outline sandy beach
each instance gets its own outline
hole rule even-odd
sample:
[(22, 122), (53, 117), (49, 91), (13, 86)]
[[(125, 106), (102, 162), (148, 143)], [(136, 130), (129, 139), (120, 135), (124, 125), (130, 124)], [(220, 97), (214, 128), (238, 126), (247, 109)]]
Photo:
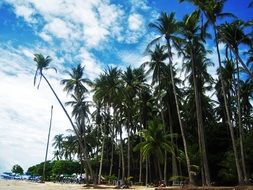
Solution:
[[(79, 190), (90, 189), (95, 189), (93, 188), (89, 188), (83, 186), (85, 185), (75, 184), (64, 184), (48, 182), (44, 183), (37, 183), (26, 181), (8, 180), (6, 180), (0, 179), (0, 190)], [(109, 190), (114, 188), (114, 186), (98, 186), (101, 188), (95, 188), (98, 189), (105, 189)], [(131, 189), (139, 189), (139, 190), (143, 189), (147, 189), (146, 187), (142, 186), (132, 186)], [(147, 188), (151, 190), (155, 188)]]

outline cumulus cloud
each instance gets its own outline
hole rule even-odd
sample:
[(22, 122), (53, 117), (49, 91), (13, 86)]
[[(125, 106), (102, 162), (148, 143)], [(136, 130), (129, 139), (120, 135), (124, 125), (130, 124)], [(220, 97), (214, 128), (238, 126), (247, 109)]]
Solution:
[[(0, 136), (0, 148), (1, 150), (0, 155), (1, 171), (11, 170), (12, 165), (17, 164), (21, 164), (24, 169), (43, 160), (44, 158), (45, 149), (50, 116), (50, 109), (51, 105), (54, 105), (54, 112), (51, 142), (54, 135), (65, 132), (69, 128), (71, 127), (63, 111), (50, 90), (43, 80), (39, 90), (33, 86), (33, 74), (35, 70), (35, 66), (32, 60), (32, 51), (27, 48), (22, 48), (22, 50), (12, 48), (7, 46), (3, 47), (1, 45), (0, 50), (3, 53), (0, 59), (1, 66), (0, 71), (1, 78), (0, 85), (2, 89), (0, 95), (0, 102), (1, 106), (0, 113), (0, 119), (1, 123), (0, 128), (1, 133)], [(62, 101), (65, 102), (67, 98), (60, 85), (58, 79), (51, 77), (49, 73), (48, 77)], [(52, 157), (52, 149), (50, 149), (49, 158), (50, 160)]]
[(131, 15), (130, 15), (128, 19), (128, 23), (129, 29), (133, 31), (137, 31), (143, 29), (144, 21), (143, 17), (139, 14), (135, 13)]
[[(63, 87), (58, 83), (62, 78), (66, 78), (63, 71), (69, 70), (70, 66), (74, 66), (80, 63), (85, 66), (85, 71), (88, 78), (93, 79), (97, 77), (102, 71), (105, 64), (109, 64), (115, 60), (108, 63), (95, 53), (95, 50), (102, 54), (105, 52), (109, 54), (108, 57), (113, 57), (118, 49), (117, 45), (122, 46), (126, 44), (132, 44), (137, 43), (143, 37), (146, 32), (146, 24), (148, 21), (138, 11), (146, 12), (148, 14), (150, 8), (147, 4), (147, 0), (142, 1), (130, 0), (126, 2), (127, 8), (119, 3), (113, 3), (109, 0), (76, 0), (72, 1), (60, 0), (3, 0), (0, 3), (6, 3), (18, 18), (23, 18), (22, 28), (29, 26), (29, 32), (32, 30), (36, 44), (29, 44), (23, 39), (17, 39), (15, 45), (11, 41), (0, 45), (1, 56), (0, 57), (0, 74), (1, 78), (0, 83), (1, 88), (0, 99), (1, 108), (0, 111), (0, 131), (3, 131), (0, 135), (0, 171), (9, 170), (11, 166), (17, 163), (22, 165), (25, 169), (33, 164), (43, 161), (47, 135), (50, 113), (50, 107), (54, 104), (54, 113), (52, 133), (52, 139), (54, 135), (65, 132), (65, 130), (71, 127), (62, 110), (52, 93), (43, 80), (38, 91), (33, 85), (33, 77), (36, 67), (33, 59), (34, 53), (41, 53), (45, 56), (49, 55), (53, 59), (51, 66), (56, 67), (58, 71), (56, 74), (53, 70), (44, 71), (48, 78), (63, 102), (67, 101), (66, 93), (62, 91)], [(123, 51), (119, 58), (120, 63), (122, 62), (126, 65), (133, 63), (138, 65), (142, 62), (142, 58), (136, 54), (140, 53), (144, 50), (138, 50), (137, 52), (129, 51)], [(48, 159), (52, 158), (52, 154), (50, 154)], [(15, 23), (18, 20), (10, 20)], [(67, 108), (69, 113), (71, 112), (70, 108)]]
[(85, 66), (85, 71), (87, 74), (88, 78), (92, 80), (96, 78), (102, 71), (101, 63), (99, 63), (96, 59), (93, 54), (89, 53), (86, 49), (82, 48), (80, 51), (79, 59), (82, 65)]

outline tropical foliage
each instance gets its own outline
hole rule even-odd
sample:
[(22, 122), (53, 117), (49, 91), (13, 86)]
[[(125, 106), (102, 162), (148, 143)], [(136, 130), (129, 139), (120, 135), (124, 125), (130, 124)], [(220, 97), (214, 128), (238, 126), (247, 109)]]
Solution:
[[(238, 20), (235, 15), (223, 12), (225, 0), (181, 0), (182, 4), (186, 1), (192, 3), (196, 7), (196, 11), (184, 16), (181, 20), (177, 20), (176, 13), (163, 13), (149, 25), (150, 30), (159, 35), (147, 45), (145, 52), (150, 59), (137, 68), (129, 67), (122, 69), (115, 67), (107, 67), (93, 82), (85, 77), (85, 67), (79, 64), (68, 72), (70, 78), (61, 80), (64, 89), (71, 99), (63, 105), (45, 76), (43, 71), (48, 68), (51, 61), (51, 57), (44, 57), (40, 54), (35, 54), (37, 69), (34, 80), (36, 82), (38, 76), (46, 81), (61, 105), (72, 125), (72, 129), (68, 135), (55, 135), (53, 144), (55, 160), (77, 160), (80, 164), (80, 172), (88, 173), (94, 183), (100, 183), (103, 175), (110, 179), (121, 179), (126, 182), (130, 179), (135, 182), (148, 184), (164, 180), (166, 184), (174, 183), (175, 179), (186, 179), (189, 183), (197, 185), (209, 185), (213, 182), (224, 185), (248, 183), (253, 176), (252, 160), (253, 152), (253, 117), (252, 99), (253, 95), (253, 50), (252, 21), (246, 21)], [(69, 106), (72, 110), (71, 117), (67, 112), (64, 106)], [(217, 62), (212, 62), (211, 56), (217, 57)], [(52, 169), (54, 174), (62, 171), (58, 169)], [(226, 45), (222, 50), (220, 43)]]

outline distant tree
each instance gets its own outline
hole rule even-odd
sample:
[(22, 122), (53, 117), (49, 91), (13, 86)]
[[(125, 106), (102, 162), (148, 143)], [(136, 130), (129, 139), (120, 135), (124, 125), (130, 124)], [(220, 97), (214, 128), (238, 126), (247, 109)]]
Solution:
[(22, 167), (19, 165), (17, 164), (13, 166), (11, 171), (14, 173), (19, 174), (23, 174), (23, 170), (24, 171)]

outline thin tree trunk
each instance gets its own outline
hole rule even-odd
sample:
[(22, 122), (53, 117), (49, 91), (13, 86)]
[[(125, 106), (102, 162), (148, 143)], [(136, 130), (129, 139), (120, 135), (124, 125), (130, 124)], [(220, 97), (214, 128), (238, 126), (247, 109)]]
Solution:
[(124, 154), (123, 143), (122, 134), (122, 130), (120, 127), (120, 143), (121, 141), (120, 146), (121, 152), (122, 166), (122, 176), (123, 184), (125, 184), (125, 167)]
[[(121, 156), (121, 149), (120, 147), (119, 156), (118, 169), (118, 178), (116, 179), (120, 180), (121, 176), (121, 172), (122, 168), (121, 170), (122, 166), (121, 161), (122, 161)], [(120, 143), (121, 143), (121, 142), (120, 141)]]
[(48, 134), (47, 143), (46, 152), (45, 156), (45, 160), (43, 168), (43, 183), (45, 180), (45, 176), (46, 164), (48, 152), (49, 143), (51, 130), (52, 121), (53, 111), (53, 104), (51, 107), (51, 113), (50, 122)]
[(131, 170), (130, 165), (130, 126), (128, 121), (127, 135), (128, 137), (128, 141), (127, 156), (127, 178), (131, 177), (130, 176), (130, 168)]
[(239, 132), (240, 148), (241, 157), (242, 163), (242, 167), (244, 178), (244, 182), (248, 183), (248, 178), (246, 170), (245, 161), (244, 151), (243, 140), (243, 134), (241, 118), (241, 105), (240, 98), (241, 100), (240, 91), (240, 83), (239, 68), (238, 59), (236, 59), (237, 71), (237, 108), (238, 116)]
[(162, 180), (162, 173), (160, 163), (158, 159), (157, 162), (156, 161), (159, 175), (159, 181)]
[(173, 88), (173, 92), (175, 100), (177, 113), (179, 122), (180, 128), (181, 133), (184, 147), (185, 156), (186, 158), (187, 170), (189, 178), (189, 183), (192, 184), (194, 183), (192, 175), (190, 168), (190, 158), (189, 160), (187, 145), (185, 136), (182, 122), (181, 117), (179, 106), (178, 98), (177, 97), (176, 88), (175, 86), (173, 73), (172, 68), (172, 61), (170, 57), (170, 64), (169, 62), (170, 68), (170, 74)]
[[(221, 81), (221, 84), (224, 101), (226, 113), (227, 118), (230, 132), (232, 143), (236, 165), (237, 172), (238, 178), (239, 185), (243, 183), (242, 172), (240, 166), (237, 150), (235, 141), (234, 132), (234, 127), (231, 121), (231, 119), (228, 106), (227, 100), (225, 92), (225, 87), (222, 74), (221, 72), (219, 77)], [(216, 47), (217, 52), (218, 56), (219, 67), (221, 70), (222, 66), (221, 63), (221, 59), (219, 50), (217, 34), (216, 25), (213, 23), (215, 37)]]
[[(45, 74), (41, 73), (42, 76), (45, 80), (49, 86), (51, 90), (55, 96), (62, 108), (70, 122), (73, 129), (78, 139), (78, 141), (80, 145), (80, 147), (82, 151), (84, 154), (85, 156), (85, 149), (82, 143), (82, 141), (80, 137), (80, 135), (78, 131), (72, 121), (70, 117), (62, 103), (56, 93), (51, 85), (47, 79), (44, 75)], [(91, 177), (94, 179), (93, 172), (91, 168), (91, 166), (88, 158), (85, 158), (85, 160), (90, 167), (89, 168)]]
[(114, 129), (112, 129), (112, 133), (111, 140), (112, 144), (111, 148), (112, 146), (111, 154), (110, 165), (109, 176), (113, 175), (112, 174), (113, 163), (114, 157), (114, 144), (113, 146), (114, 142), (113, 144)]
[(139, 184), (143, 183), (142, 182), (142, 160), (141, 151), (140, 153), (139, 166)]
[(196, 74), (197, 76), (194, 56), (192, 50), (191, 51), (192, 69), (193, 80), (194, 86), (195, 100), (197, 116), (198, 131), (199, 141), (199, 146), (201, 157), (201, 158), (203, 161), (204, 172), (203, 174), (205, 178), (204, 178), (205, 180), (201, 182), (205, 184), (204, 185), (210, 186), (211, 185), (210, 180), (209, 170), (207, 157), (205, 141), (205, 136), (203, 123), (203, 119), (201, 105), (201, 101), (200, 94), (197, 83)]
[(145, 161), (146, 171), (145, 176), (146, 174), (145, 179), (145, 185), (148, 186), (148, 174), (149, 176), (148, 171), (148, 158), (146, 158)]
[(105, 139), (105, 135), (104, 133), (102, 144), (101, 156), (99, 170), (98, 180), (98, 184), (102, 183), (101, 182), (101, 177), (102, 171), (103, 161), (104, 153)]

